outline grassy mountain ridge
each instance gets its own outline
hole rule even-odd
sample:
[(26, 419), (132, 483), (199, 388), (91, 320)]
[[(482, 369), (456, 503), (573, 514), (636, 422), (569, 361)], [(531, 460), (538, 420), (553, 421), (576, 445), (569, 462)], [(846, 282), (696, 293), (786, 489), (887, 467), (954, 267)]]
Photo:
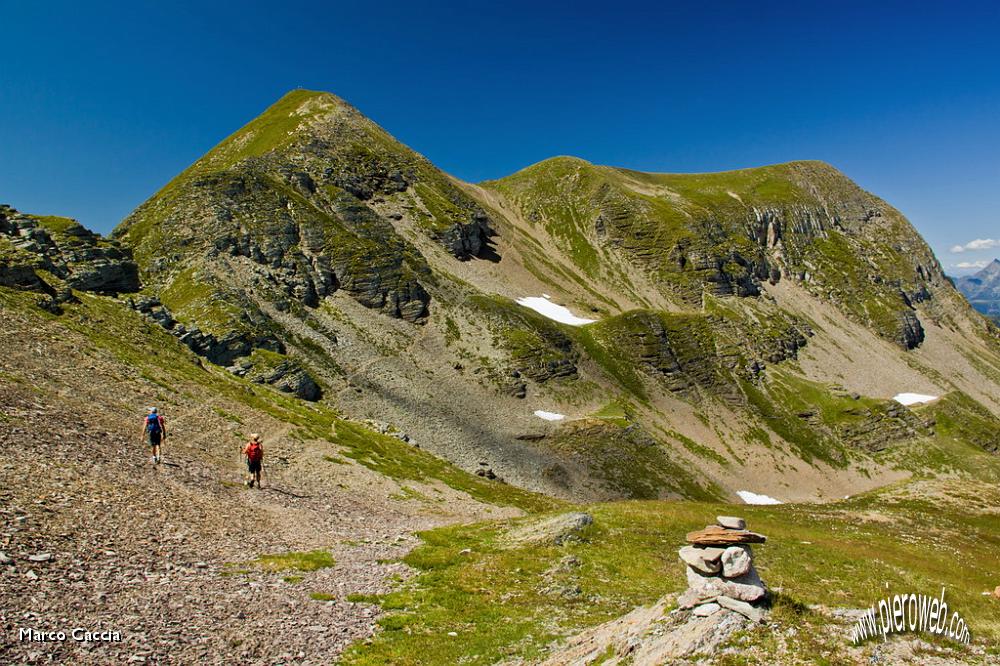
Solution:
[(698, 307), (704, 291), (717, 295), (758, 296), (761, 281), (795, 280), (816, 296), (829, 301), (863, 324), (909, 349), (920, 342), (920, 325), (912, 304), (930, 300), (930, 293), (948, 290), (944, 274), (929, 248), (899, 212), (865, 192), (829, 165), (818, 162), (799, 162), (713, 174), (652, 174), (598, 166), (571, 158), (553, 158), (485, 186), (503, 194), (530, 224), (542, 224), (582, 273), (612, 281), (629, 272), (607, 268), (615, 262), (598, 260), (598, 254), (620, 254), (637, 269), (648, 271), (660, 291), (670, 299)]
[[(923, 434), (913, 419), (859, 411), (864, 435), (803, 409), (793, 415), (781, 408), (788, 378), (825, 388), (839, 384), (827, 369), (812, 375), (797, 365), (812, 338), (835, 345), (842, 332), (791, 312), (780, 293), (836, 311), (861, 335), (881, 338), (905, 353), (923, 344), (926, 326), (965, 331), (990, 350), (990, 337), (977, 330), (928, 247), (898, 211), (821, 162), (798, 162), (712, 174), (654, 174), (594, 165), (570, 156), (548, 159), (502, 179), (473, 186), (453, 180), (334, 95), (298, 89), (226, 139), (123, 221), (114, 236), (133, 250), (142, 270), (145, 290), (184, 331), (195, 330), (199, 348), (216, 352), (214, 360), (248, 376), (270, 375), (270, 365), (292, 369), (292, 391), (341, 404), (350, 412), (386, 420), (470, 471), (483, 465), (519, 485), (565, 496), (605, 497), (605, 488), (624, 487), (612, 478), (614, 444), (593, 449), (594, 461), (563, 444), (575, 438), (575, 421), (599, 410), (609, 393), (641, 406), (636, 422), (660, 451), (650, 473), (691, 477), (681, 485), (659, 482), (664, 495), (720, 483), (731, 470), (711, 470), (716, 456), (763, 471), (767, 463), (748, 452), (768, 441), (772, 464), (811, 477), (819, 464), (871, 487), (870, 451)], [(545, 292), (600, 321), (581, 328), (554, 322), (512, 302), (516, 296)], [(546, 425), (531, 417), (530, 403), (570, 415), (566, 424)], [(597, 438), (623, 442), (614, 430), (597, 430)], [(253, 367), (274, 352), (266, 369)]]

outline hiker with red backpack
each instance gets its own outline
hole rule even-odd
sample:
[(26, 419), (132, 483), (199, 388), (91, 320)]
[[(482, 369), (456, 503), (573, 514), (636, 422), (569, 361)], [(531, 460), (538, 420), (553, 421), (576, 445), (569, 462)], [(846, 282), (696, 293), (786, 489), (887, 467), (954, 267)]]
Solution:
[(247, 466), (249, 475), (247, 482), (248, 487), (253, 487), (255, 481), (259, 489), (261, 486), (261, 478), (263, 454), (263, 447), (258, 433), (252, 433), (249, 441), (242, 450), (242, 454), (246, 457)]
[(164, 418), (158, 412), (157, 407), (148, 407), (148, 413), (143, 422), (143, 440), (151, 447), (152, 457), (152, 462), (158, 465), (161, 461), (160, 448), (162, 440), (166, 440), (167, 434)]

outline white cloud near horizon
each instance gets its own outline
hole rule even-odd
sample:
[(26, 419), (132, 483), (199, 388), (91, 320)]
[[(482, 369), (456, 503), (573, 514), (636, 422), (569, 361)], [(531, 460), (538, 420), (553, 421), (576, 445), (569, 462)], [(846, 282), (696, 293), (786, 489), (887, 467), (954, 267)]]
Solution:
[(961, 253), (967, 251), (985, 250), (995, 248), (1000, 248), (1000, 239), (976, 239), (964, 245), (955, 245), (950, 248), (950, 252), (955, 253)]
[(986, 267), (990, 263), (989, 260), (978, 260), (980, 261), (964, 262), (959, 262), (951, 265), (955, 268), (960, 269), (981, 269)]

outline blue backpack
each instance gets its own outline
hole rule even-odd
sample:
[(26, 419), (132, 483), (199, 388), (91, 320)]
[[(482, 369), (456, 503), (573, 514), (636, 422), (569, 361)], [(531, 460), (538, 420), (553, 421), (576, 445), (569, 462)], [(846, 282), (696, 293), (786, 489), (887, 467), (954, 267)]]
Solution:
[(146, 419), (146, 429), (148, 433), (153, 434), (157, 434), (161, 433), (161, 425), (158, 414), (149, 414)]

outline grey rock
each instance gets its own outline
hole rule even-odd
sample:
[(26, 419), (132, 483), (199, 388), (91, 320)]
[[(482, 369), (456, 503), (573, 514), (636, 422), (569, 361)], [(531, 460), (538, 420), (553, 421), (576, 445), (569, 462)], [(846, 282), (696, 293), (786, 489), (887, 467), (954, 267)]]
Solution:
[(720, 606), (738, 613), (756, 623), (762, 623), (765, 618), (765, 612), (760, 608), (755, 607), (750, 604), (740, 600), (731, 598), (727, 596), (720, 596), (716, 598), (716, 603)]
[(240, 371), (254, 383), (271, 385), (283, 392), (292, 394), (299, 398), (309, 401), (316, 401), (321, 397), (322, 393), (319, 386), (306, 369), (291, 359), (287, 359), (270, 368), (244, 370)]
[(719, 572), (721, 568), (720, 559), (725, 551), (721, 548), (711, 547), (704, 548), (693, 546), (685, 546), (680, 549), (679, 554), (680, 558), (689, 566), (705, 574), (714, 574)]
[(677, 604), (680, 609), (690, 609), (702, 604), (710, 602), (720, 595), (719, 590), (710, 590), (702, 588), (698, 589), (691, 589), (689, 588), (678, 597)]
[(896, 337), (897, 343), (908, 350), (916, 348), (924, 341), (925, 333), (921, 323), (915, 312), (911, 310), (905, 310), (899, 316)]
[(729, 529), (744, 530), (747, 526), (746, 521), (742, 518), (730, 516), (717, 516), (716, 519), (719, 526)]
[(694, 616), (703, 617), (708, 617), (721, 610), (722, 606), (718, 603), (714, 602), (709, 602), (695, 607), (692, 612)]
[(580, 539), (579, 532), (594, 522), (590, 514), (579, 512), (571, 512), (532, 522), (509, 531), (505, 540), (508, 547), (516, 547), (532, 544), (544, 544), (561, 545), (566, 542)]
[(724, 551), (721, 557), (722, 574), (725, 578), (734, 579), (748, 574), (751, 570), (752, 566), (752, 554), (748, 546), (731, 546)]
[(0, 209), (0, 235), (21, 251), (19, 255), (0, 262), (0, 285), (54, 294), (53, 289), (34, 272), (41, 268), (66, 283), (60, 290), (60, 302), (72, 302), (72, 294), (65, 298), (67, 289), (109, 294), (137, 292), (141, 288), (137, 265), (132, 259), (130, 252), (114, 241), (110, 241), (71, 221), (50, 231), (37, 220), (25, 216), (3, 205)]
[(689, 566), (687, 570), (687, 578), (690, 590), (696, 593), (698, 598), (705, 600), (724, 595), (737, 599), (750, 602), (758, 601), (766, 596), (767, 592), (762, 582), (753, 570), (748, 574), (738, 578), (729, 580), (716, 577), (705, 576)]
[(27, 559), (32, 562), (46, 562), (52, 560), (52, 555), (49, 553), (38, 553), (40, 554), (29, 555)]

